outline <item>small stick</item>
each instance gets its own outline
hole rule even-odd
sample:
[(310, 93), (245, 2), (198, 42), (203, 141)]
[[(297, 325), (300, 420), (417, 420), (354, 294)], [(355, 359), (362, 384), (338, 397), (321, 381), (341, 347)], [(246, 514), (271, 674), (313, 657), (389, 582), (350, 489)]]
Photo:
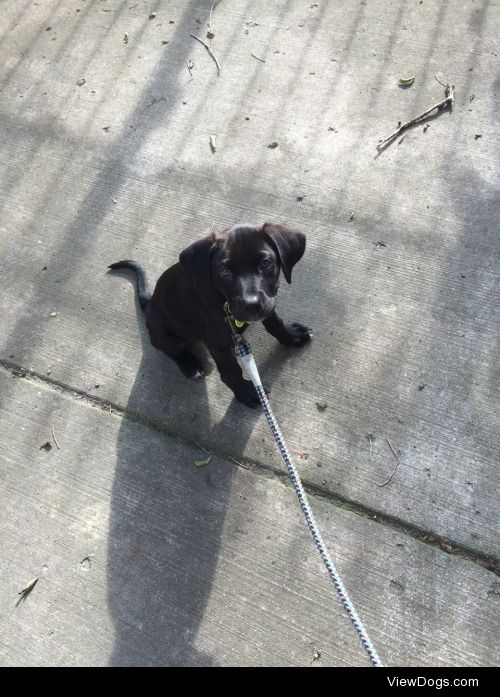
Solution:
[(208, 455), (212, 455), (211, 451), (207, 449), (197, 441), (194, 441), (196, 445)]
[(250, 469), (250, 466), (241, 461), (240, 461), (233, 457), (229, 455), (228, 454), (228, 458), (236, 464), (241, 467), (245, 469)]
[(398, 460), (395, 467), (393, 471), (387, 480), (380, 484), (376, 483), (377, 486), (379, 487), (383, 487), (389, 483), (392, 479), (400, 463), (400, 461)]
[(397, 462), (395, 466), (393, 471), (386, 481), (380, 484), (375, 484), (379, 487), (383, 487), (389, 483), (392, 479), (400, 463), (400, 459), (396, 452), (395, 451), (388, 437), (386, 435), (386, 439), (388, 444), (391, 449), (391, 450), (396, 458)]
[(58, 450), (60, 450), (60, 447), (56, 438), (54, 430), (54, 425), (52, 425), (52, 433), (53, 439), (56, 445)]
[(452, 106), (454, 101), (454, 86), (447, 83), (445, 91), (445, 98), (428, 109), (416, 117), (403, 124), (400, 124), (397, 130), (393, 132), (390, 136), (379, 142), (376, 148), (380, 150), (409, 127), (416, 124), (436, 109), (439, 111), (449, 106)]
[(399, 460), (399, 457), (395, 451), (387, 435), (386, 438), (388, 444), (397, 460)]
[(216, 64), (217, 68), (218, 74), (220, 74), (220, 65), (213, 51), (209, 45), (204, 41), (202, 39), (191, 33), (190, 32), (190, 36), (195, 39), (199, 42), (205, 47), (209, 54), (213, 59)]
[(259, 57), (252, 52), (251, 55), (253, 57), (259, 61), (263, 62), (263, 63), (267, 62), (265, 60)]
[(209, 14), (208, 31), (212, 34), (214, 35), (216, 33), (213, 31), (212, 22), (212, 15), (213, 11), (217, 5), (218, 5), (221, 0), (214, 0), (211, 7)]

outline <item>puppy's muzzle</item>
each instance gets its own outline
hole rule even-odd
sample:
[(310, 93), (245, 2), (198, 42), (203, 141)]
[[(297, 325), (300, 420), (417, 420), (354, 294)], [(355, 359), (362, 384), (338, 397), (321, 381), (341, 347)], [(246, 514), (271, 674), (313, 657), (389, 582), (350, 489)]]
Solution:
[(263, 297), (256, 294), (252, 294), (244, 297), (232, 299), (228, 303), (230, 311), (234, 318), (240, 321), (247, 322), (254, 322), (263, 320), (273, 312), (276, 302), (275, 298)]

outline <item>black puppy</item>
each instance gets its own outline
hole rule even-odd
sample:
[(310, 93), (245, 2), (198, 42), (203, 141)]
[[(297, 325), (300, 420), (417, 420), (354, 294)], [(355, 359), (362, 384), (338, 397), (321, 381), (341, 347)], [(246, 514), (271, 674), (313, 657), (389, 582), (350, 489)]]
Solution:
[(234, 354), (232, 338), (223, 307), (227, 301), (232, 316), (242, 324), (240, 331), (244, 331), (250, 322), (261, 320), (267, 331), (283, 344), (302, 347), (312, 336), (308, 327), (296, 323), (286, 325), (275, 312), (276, 296), (278, 290), (280, 268), (289, 284), (292, 270), (305, 251), (305, 235), (280, 225), (266, 223), (262, 226), (236, 225), (220, 233), (211, 234), (193, 243), (180, 254), (179, 262), (165, 271), (158, 281), (152, 297), (147, 291), (144, 270), (134, 261), (121, 261), (111, 265), (110, 269), (130, 268), (136, 272), (139, 303), (144, 311), (152, 345), (172, 358), (188, 378), (197, 378), (203, 376), (203, 368), (187, 347), (196, 340), (202, 340), (208, 348), (216, 363), (223, 381), (234, 392), (235, 398), (249, 406), (254, 406), (260, 402), (251, 382), (244, 380)]

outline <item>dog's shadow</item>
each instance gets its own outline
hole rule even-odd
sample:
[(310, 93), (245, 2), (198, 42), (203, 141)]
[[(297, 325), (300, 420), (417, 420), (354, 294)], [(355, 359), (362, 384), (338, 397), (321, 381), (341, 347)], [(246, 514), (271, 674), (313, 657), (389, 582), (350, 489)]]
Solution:
[[(233, 478), (238, 469), (236, 464), (215, 458), (204, 466), (198, 466), (208, 455), (182, 437), (154, 432), (162, 429), (162, 420), (150, 412), (154, 404), (158, 413), (162, 401), (169, 400), (169, 409), (178, 407), (185, 415), (184, 433), (189, 433), (189, 419), (196, 418), (196, 432), (211, 431), (211, 442), (217, 442), (219, 432), (222, 439), (237, 426), (237, 435), (231, 448), (236, 459), (242, 452), (257, 420), (263, 417), (260, 408), (252, 409), (232, 400), (222, 419), (215, 425), (210, 423), (209, 397), (203, 380), (188, 381), (170, 359), (151, 346), (142, 311), (135, 302), (143, 347), (143, 357), (127, 405), (128, 412), (138, 416), (137, 420), (124, 419), (120, 427), (117, 445), (117, 458), (111, 500), (107, 570), (108, 603), (115, 629), (115, 643), (110, 665), (119, 666), (129, 665), (214, 666), (213, 658), (196, 647), (197, 634), (204, 616), (219, 555), (220, 542)], [(277, 365), (285, 349), (277, 344), (267, 360)], [(142, 416), (152, 420), (149, 426), (137, 422)], [(270, 373), (277, 374), (274, 366)]]

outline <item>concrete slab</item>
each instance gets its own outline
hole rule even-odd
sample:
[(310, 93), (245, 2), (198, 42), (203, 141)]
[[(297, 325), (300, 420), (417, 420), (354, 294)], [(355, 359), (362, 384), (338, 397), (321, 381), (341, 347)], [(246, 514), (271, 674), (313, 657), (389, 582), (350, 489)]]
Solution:
[[(199, 448), (92, 406), (46, 385), (0, 373), (3, 500), (2, 548), (4, 561), (0, 573), (0, 665), (367, 665), (362, 650), (338, 603), (308, 533), (292, 489), (279, 480), (237, 466), (216, 456), (202, 468), (193, 463), (207, 457)], [(494, 665), (499, 653), (498, 585), (492, 573), (314, 497), (314, 508), (327, 543), (379, 652), (389, 665)], [(16, 606), (19, 590), (36, 575), (40, 580), (26, 600)], [(50, 441), (50, 451), (39, 447)]]
[[(204, 231), (239, 221), (284, 221), (308, 233), (308, 250), (280, 301), (283, 315), (312, 325), (316, 340), (300, 353), (278, 347), (260, 328), (252, 329), (251, 340), (281, 426), (306, 481), (317, 490), (345, 502), (359, 514), (379, 517), (407, 532), (436, 538), (448, 549), (482, 557), (499, 556), (498, 514), (499, 390), (498, 384), (499, 216), (498, 50), (500, 9), (490, 2), (400, 2), (395, 10), (388, 0), (336, 4), (301, 1), (220, 3), (214, 14), (214, 47), (223, 68), (218, 78), (213, 60), (188, 33), (203, 35), (211, 2), (129, 3), (54, 1), (32, 6), (17, 0), (8, 4), (0, 19), (0, 206), (0, 265), (5, 292), (0, 298), (0, 361), (97, 397), (223, 454), (249, 458), (271, 470), (281, 467), (260, 417), (234, 402), (213, 372), (202, 385), (188, 383), (149, 345), (128, 279), (105, 275), (107, 263), (128, 256), (144, 263), (152, 283), (186, 245)], [(444, 95), (434, 73), (456, 85), (455, 110), (431, 120), (429, 130), (415, 129), (378, 157), (377, 141)], [(402, 458), (392, 481), (382, 488), (395, 463), (387, 438)], [(414, 86), (402, 91), (397, 80), (414, 73)], [(207, 144), (211, 133), (217, 134), (218, 149), (214, 155)], [(327, 401), (327, 410), (318, 412), (317, 401)], [(194, 62), (191, 80), (185, 61)]]

